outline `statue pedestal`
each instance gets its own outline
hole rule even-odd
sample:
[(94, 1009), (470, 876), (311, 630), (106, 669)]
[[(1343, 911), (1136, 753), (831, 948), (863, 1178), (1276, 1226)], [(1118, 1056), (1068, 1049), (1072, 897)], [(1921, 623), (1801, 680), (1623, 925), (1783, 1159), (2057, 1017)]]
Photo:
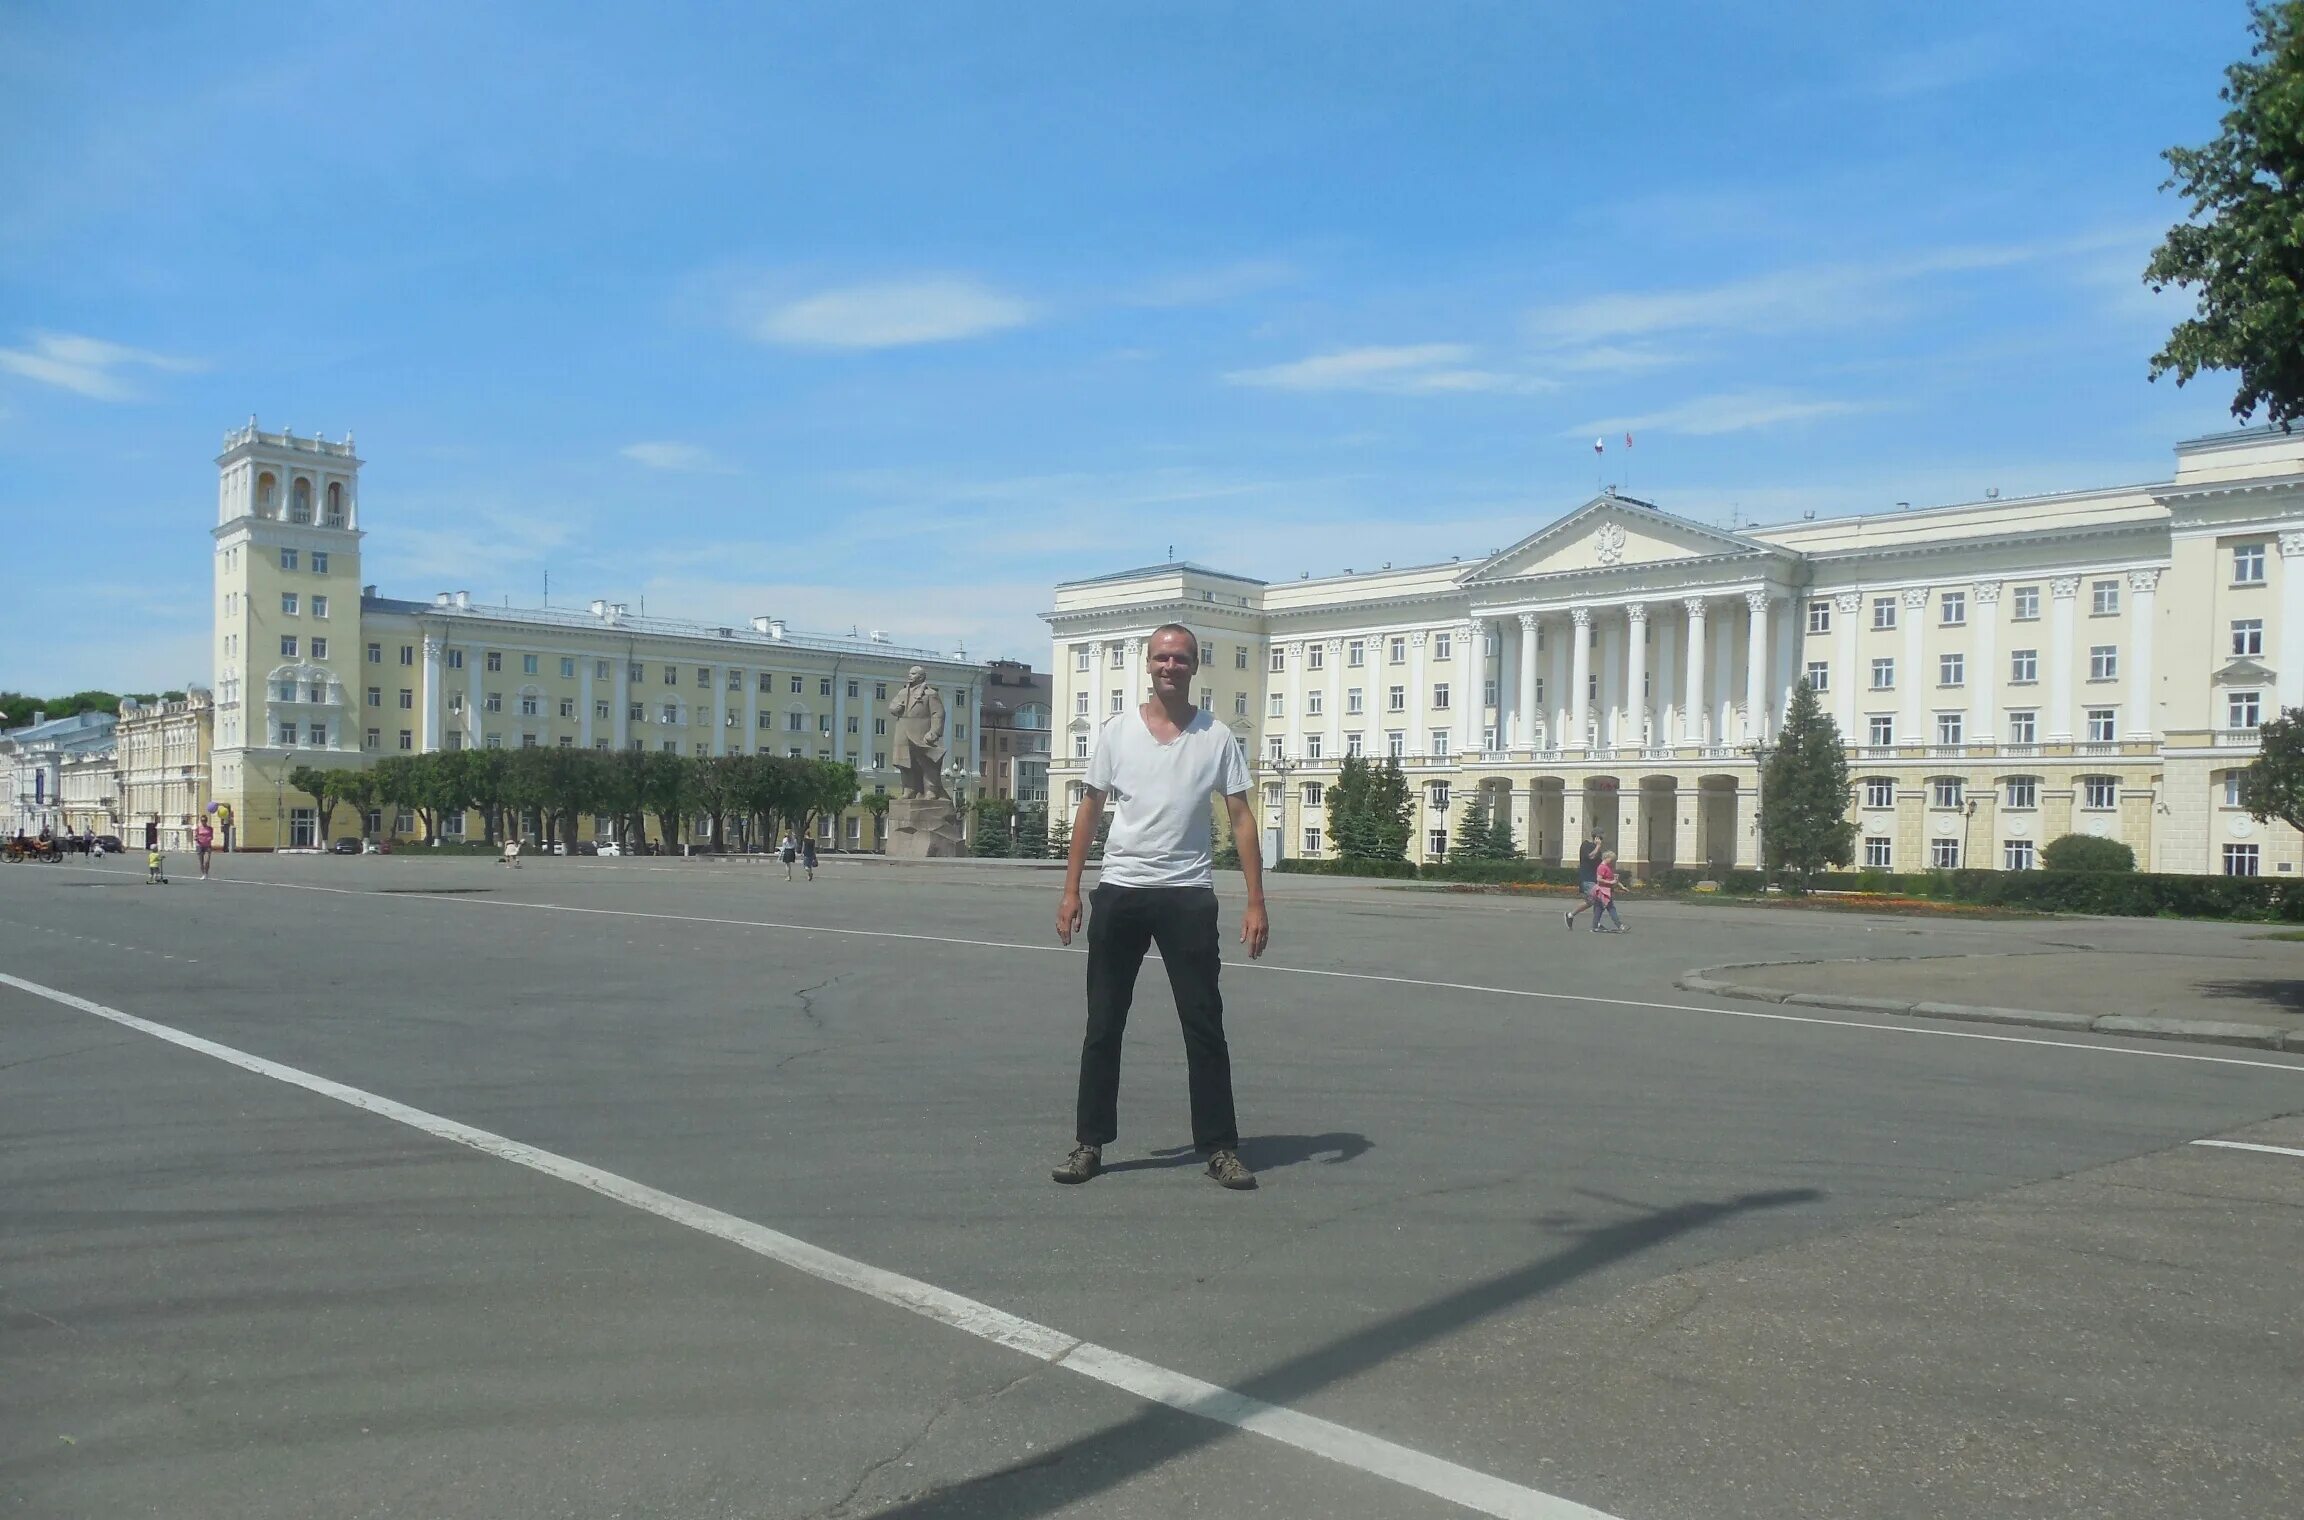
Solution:
[(888, 832), (885, 852), (889, 857), (919, 859), (960, 857), (967, 853), (958, 812), (948, 800), (924, 797), (912, 798), (892, 798), (886, 819)]

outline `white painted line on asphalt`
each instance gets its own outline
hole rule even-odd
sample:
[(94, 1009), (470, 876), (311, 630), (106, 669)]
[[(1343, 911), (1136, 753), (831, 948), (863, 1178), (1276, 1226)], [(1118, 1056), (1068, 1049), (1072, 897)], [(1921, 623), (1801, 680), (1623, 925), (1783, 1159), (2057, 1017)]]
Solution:
[(1477, 1471), (1342, 1425), (1271, 1404), (1052, 1329), (958, 1294), (831, 1252), (789, 1235), (569, 1158), (2, 972), (0, 983), (423, 1132), (578, 1186), (647, 1213), (718, 1238), (788, 1267), (1156, 1403), (1236, 1428), (1503, 1520), (1614, 1520), (1600, 1510)]
[[(1705, 1006), (1441, 981), (1319, 968), (1284, 966), (1267, 961), (1225, 962), (1226, 971), (1319, 977), (1525, 999), (1686, 1013), (1809, 1026), (2007, 1044), (2135, 1058), (2273, 1069), (2304, 1075), (2304, 1064), (2136, 1047), (1782, 1013), (1755, 1009)], [(487, 907), (894, 940), (1061, 955), (1085, 955), (1084, 948), (784, 922), (663, 913), (462, 896), (442, 897), (295, 883), (234, 881), (234, 885), (350, 896), (383, 897), (476, 907)]]
[(2276, 1154), (2304, 1158), (2304, 1149), (2255, 1143), (2209, 1139), (2189, 1141), (2192, 1145)]

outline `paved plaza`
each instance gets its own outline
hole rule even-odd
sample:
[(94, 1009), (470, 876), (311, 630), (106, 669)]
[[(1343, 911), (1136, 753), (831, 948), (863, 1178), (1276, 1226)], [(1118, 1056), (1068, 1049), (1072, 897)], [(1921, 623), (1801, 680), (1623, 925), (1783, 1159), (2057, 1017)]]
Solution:
[(1259, 1192), (1217, 1189), (1187, 1153), (1181, 1045), (1157, 964), (1141, 984), (1109, 1174), (1073, 1189), (1046, 1180), (1069, 1143), (1083, 957), (1053, 942), (1056, 873), (1000, 864), (832, 860), (813, 886), (760, 868), (681, 861), (224, 858), (213, 881), (145, 887), (140, 861), (0, 871), (0, 1514), (48, 1517), (1074, 1516), (1605, 1516), (1633, 1520), (1782, 1516), (2290, 1517), (2304, 1507), (2304, 1317), (2304, 1056), (1736, 1002), (1676, 988), (1689, 967), (1862, 956), (2234, 957), (2250, 981), (2304, 980), (2304, 951), (2251, 927), (2092, 920), (1941, 921), (1628, 900), (1626, 936), (1566, 932), (1554, 902), (1276, 877), (1271, 954), (1225, 977), (1243, 1134)]

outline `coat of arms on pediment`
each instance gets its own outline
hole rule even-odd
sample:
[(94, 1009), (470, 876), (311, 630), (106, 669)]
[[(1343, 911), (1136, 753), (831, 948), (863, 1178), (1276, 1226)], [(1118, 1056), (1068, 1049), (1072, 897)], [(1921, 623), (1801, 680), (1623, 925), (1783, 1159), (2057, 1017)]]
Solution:
[(1594, 536), (1594, 555), (1599, 564), (1614, 565), (1622, 560), (1627, 538), (1624, 528), (1617, 523), (1610, 522), (1601, 524)]

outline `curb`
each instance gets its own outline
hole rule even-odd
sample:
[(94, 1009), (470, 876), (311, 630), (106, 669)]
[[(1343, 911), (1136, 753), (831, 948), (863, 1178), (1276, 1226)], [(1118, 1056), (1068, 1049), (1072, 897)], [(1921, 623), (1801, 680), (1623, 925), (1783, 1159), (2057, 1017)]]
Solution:
[(1674, 984), (1685, 991), (1786, 1005), (1995, 1024), (2304, 1053), (2304, 1028), (2224, 1021), (2121, 1015), (2103, 1015), (1838, 994), (1799, 992), (1723, 980), (1713, 973), (1761, 969), (1778, 962), (1702, 968), (1682, 973)]

